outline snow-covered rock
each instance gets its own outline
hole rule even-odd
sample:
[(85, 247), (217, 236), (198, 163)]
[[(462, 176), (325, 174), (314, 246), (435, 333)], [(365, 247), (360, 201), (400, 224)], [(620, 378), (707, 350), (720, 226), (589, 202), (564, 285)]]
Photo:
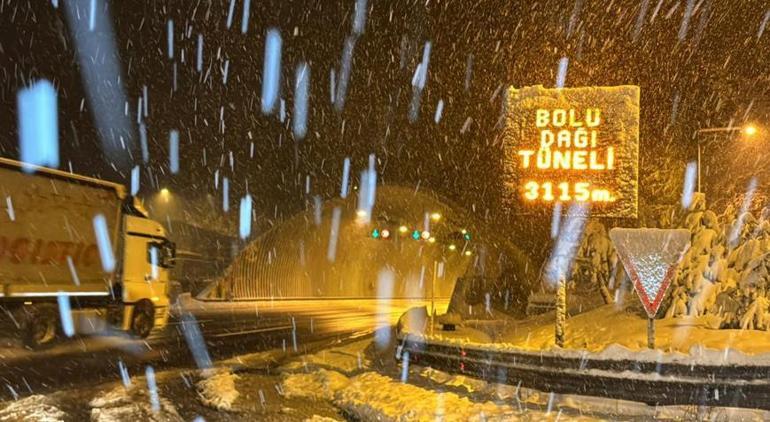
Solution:
[(285, 371), (294, 372), (299, 371), (304, 372), (308, 372), (315, 369), (327, 369), (341, 372), (348, 375), (367, 369), (371, 366), (371, 361), (367, 356), (365, 350), (372, 342), (368, 339), (353, 342), (336, 347), (324, 349), (312, 354), (303, 355), (281, 366), (281, 370)]
[(300, 397), (318, 400), (326, 400), (331, 401), (334, 397), (335, 393), (349, 384), (349, 379), (344, 375), (338, 372), (324, 369), (320, 369), (309, 373), (305, 373), (285, 374), (281, 386), (281, 390), (284, 397)]
[(212, 371), (204, 371), (204, 378), (197, 383), (197, 390), (200, 402), (206, 406), (219, 410), (229, 411), (233, 409), (233, 404), (240, 394), (236, 388), (235, 382), (239, 377), (228, 370), (216, 370)]
[(57, 407), (48, 397), (41, 395), (33, 395), (14, 401), (0, 411), (0, 421), (7, 422), (23, 421), (38, 422), (57, 422), (65, 420), (67, 415)]
[(315, 415), (311, 416), (313, 417), (307, 418), (303, 421), (305, 422), (341, 422), (336, 419), (325, 416)]
[(133, 384), (127, 388), (119, 386), (96, 397), (90, 401), (91, 413), (91, 422), (100, 422), (137, 421), (170, 422), (180, 422), (184, 419), (179, 415), (171, 401), (158, 396), (157, 408), (154, 408), (150, 392), (146, 388)]
[(516, 418), (516, 412), (512, 407), (491, 402), (477, 403), (453, 393), (442, 393), (412, 385), (398, 382), (386, 376), (372, 372), (366, 372), (351, 379), (349, 385), (338, 392), (333, 403), (349, 414), (361, 420), (393, 421), (426, 420), (446, 420), (469, 421), (494, 420), (508, 420)]

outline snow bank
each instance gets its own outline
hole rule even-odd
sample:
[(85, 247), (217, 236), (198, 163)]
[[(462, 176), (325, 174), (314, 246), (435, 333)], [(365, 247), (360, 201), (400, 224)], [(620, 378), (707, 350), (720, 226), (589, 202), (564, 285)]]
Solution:
[(199, 381), (196, 385), (199, 399), (203, 405), (219, 410), (231, 411), (234, 403), (240, 394), (236, 388), (235, 381), (239, 377), (228, 370), (218, 370), (214, 371), (209, 371), (204, 374), (205, 378)]
[(447, 417), (453, 420), (478, 420), (513, 417), (515, 411), (507, 405), (498, 405), (490, 402), (476, 403), (452, 393), (442, 393), (395, 381), (389, 377), (372, 372), (367, 372), (349, 379), (338, 372), (321, 369), (308, 374), (288, 374), (281, 384), (284, 397), (301, 397), (316, 400), (328, 400), (355, 419), (362, 420), (393, 421), (412, 420), (430, 420)]
[(476, 403), (452, 393), (439, 393), (412, 385), (397, 382), (390, 378), (373, 372), (367, 372), (353, 378), (347, 387), (339, 391), (335, 397), (334, 404), (354, 417), (363, 420), (394, 421), (413, 420), (431, 420), (449, 418), (453, 420), (483, 420), (516, 419), (516, 412), (509, 405), (499, 405), (492, 402)]
[(550, 408), (554, 412), (569, 409), (570, 413), (584, 415), (605, 415), (620, 419), (634, 418), (676, 420), (722, 420), (765, 421), (770, 420), (770, 412), (762, 410), (721, 407), (689, 406), (651, 406), (641, 402), (571, 394), (554, 394), (524, 387), (493, 383), (488, 383), (461, 375), (454, 375), (427, 367), (420, 369), (415, 365), (413, 369), (419, 371), (419, 376), (426, 378), (438, 384), (449, 386), (461, 386), (478, 398), (487, 397), (495, 401), (505, 401), (515, 403), (526, 403), (544, 409)]
[(288, 398), (293, 397), (300, 397), (318, 400), (325, 400), (330, 401), (334, 398), (335, 392), (343, 388), (349, 384), (348, 378), (344, 375), (338, 372), (324, 369), (320, 369), (310, 373), (304, 373), (286, 374), (283, 379), (281, 391), (283, 396)]
[(41, 395), (32, 395), (13, 402), (0, 411), (0, 421), (18, 421), (43, 422), (58, 422), (65, 420), (66, 414), (56, 407), (48, 397)]
[(164, 398), (159, 398), (159, 408), (156, 412), (152, 408), (150, 395), (146, 388), (138, 387), (135, 383), (127, 388), (119, 386), (92, 399), (89, 404), (91, 408), (91, 421), (98, 422), (139, 421), (168, 422), (182, 422), (183, 418), (178, 413), (172, 403)]
[(314, 415), (312, 417), (308, 418), (305, 419), (304, 422), (340, 422), (336, 419), (324, 416)]
[(710, 365), (770, 365), (770, 332), (747, 330), (716, 330), (708, 328), (707, 317), (671, 318), (656, 320), (656, 350), (647, 349), (647, 333), (646, 320), (613, 305), (607, 305), (571, 318), (566, 321), (565, 349), (554, 347), (554, 329), (553, 320), (538, 318), (519, 322), (498, 335), (499, 342), (486, 342), (474, 340), (461, 326), (456, 332), (436, 332), (434, 336), (408, 334), (437, 344), (498, 351), (514, 351), (518, 353), (546, 354), (566, 357), (655, 362)]
[[(747, 354), (729, 347), (721, 350), (708, 348), (701, 345), (693, 345), (688, 355), (674, 351), (652, 350), (632, 348), (617, 344), (610, 344), (597, 353), (579, 349), (573, 350), (548, 347), (541, 350), (533, 350), (514, 343), (480, 343), (470, 342), (464, 339), (449, 339), (436, 335), (432, 336), (419, 336), (424, 340), (432, 344), (471, 349), (492, 350), (490, 351), (523, 353), (538, 356), (546, 355), (580, 359), (625, 360), (644, 362), (665, 363), (673, 363), (689, 365), (721, 366), (726, 365), (750, 365), (765, 366), (770, 365), (770, 353), (755, 355)], [(415, 339), (420, 337), (410, 336)]]
[(354, 342), (341, 346), (322, 350), (316, 353), (309, 355), (304, 355), (292, 361), (281, 367), (282, 371), (294, 371), (301, 370), (306, 372), (315, 369), (328, 369), (341, 372), (350, 375), (354, 373), (371, 367), (371, 361), (365, 356), (365, 350), (371, 343), (371, 338), (359, 341)]
[(663, 419), (670, 420), (691, 420), (732, 421), (755, 421), (757, 422), (770, 420), (770, 412), (756, 409), (728, 408), (716, 408), (693, 406), (665, 406), (657, 408), (653, 418), (659, 420)]

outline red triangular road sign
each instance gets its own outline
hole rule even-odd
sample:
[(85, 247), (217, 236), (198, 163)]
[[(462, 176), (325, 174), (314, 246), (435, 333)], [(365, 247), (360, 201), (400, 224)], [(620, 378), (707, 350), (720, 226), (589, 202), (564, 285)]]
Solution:
[(618, 228), (612, 228), (609, 235), (615, 246), (619, 257), (634, 285), (636, 291), (649, 317), (653, 319), (661, 303), (667, 289), (676, 273), (677, 265), (685, 252), (689, 248), (691, 233), (686, 229), (656, 229), (644, 228), (640, 229)]

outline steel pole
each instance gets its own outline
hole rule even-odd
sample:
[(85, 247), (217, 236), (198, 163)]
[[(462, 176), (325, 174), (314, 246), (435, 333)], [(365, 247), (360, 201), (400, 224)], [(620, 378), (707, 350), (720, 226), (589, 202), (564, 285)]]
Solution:
[(556, 313), (555, 334), (555, 345), (559, 347), (564, 347), (565, 336), (566, 314), (567, 312), (566, 305), (567, 285), (565, 277), (560, 277), (557, 285), (555, 309)]
[(431, 336), (434, 332), (435, 304), (435, 285), (437, 274), (438, 266), (438, 262), (434, 261), (432, 281), (431, 284), (431, 313), (430, 318), (431, 332)]
[(655, 333), (654, 318), (648, 318), (648, 332), (647, 330), (648, 338), (648, 348), (650, 349), (654, 349), (655, 347)]

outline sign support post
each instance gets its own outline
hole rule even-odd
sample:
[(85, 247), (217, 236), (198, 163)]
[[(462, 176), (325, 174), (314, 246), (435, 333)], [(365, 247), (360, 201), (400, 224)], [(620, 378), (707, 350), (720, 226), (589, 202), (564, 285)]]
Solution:
[(650, 349), (654, 349), (655, 347), (655, 326), (654, 324), (655, 318), (648, 318), (648, 328), (647, 332), (648, 340), (648, 348)]
[(559, 347), (564, 347), (564, 339), (566, 320), (566, 281), (562, 276), (558, 283), (556, 301), (556, 314), (555, 337), (555, 344)]

